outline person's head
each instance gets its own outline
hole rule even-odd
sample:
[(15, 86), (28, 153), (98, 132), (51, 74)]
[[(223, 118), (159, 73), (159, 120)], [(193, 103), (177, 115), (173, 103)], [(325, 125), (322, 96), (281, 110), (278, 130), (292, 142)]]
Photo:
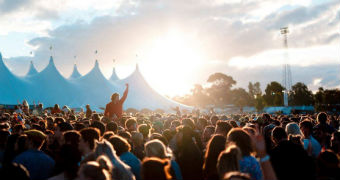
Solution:
[(123, 138), (119, 136), (116, 135), (112, 136), (109, 140), (109, 141), (112, 145), (115, 150), (116, 150), (116, 154), (119, 156), (120, 156), (124, 153), (129, 152), (131, 150), (131, 146), (126, 139)]
[(284, 128), (277, 126), (273, 129), (272, 134), (272, 139), (274, 143), (279, 144), (279, 142), (284, 141), (282, 140), (287, 140), (287, 135), (284, 129)]
[(203, 131), (208, 124), (208, 120), (204, 118), (199, 118), (197, 121), (197, 128), (202, 131)]
[(222, 178), (222, 180), (251, 180), (251, 178), (249, 174), (240, 172), (241, 171), (234, 171), (232, 172), (226, 173)]
[(78, 131), (72, 130), (68, 130), (70, 131), (65, 131), (63, 134), (63, 138), (64, 144), (68, 144), (73, 146), (78, 147), (80, 140), (81, 135), (80, 134)]
[(209, 140), (214, 133), (215, 131), (215, 127), (211, 125), (207, 126), (206, 126), (203, 132), (202, 137), (203, 142), (205, 142), (209, 141)]
[(219, 155), (217, 163), (217, 170), (220, 177), (221, 178), (223, 178), (224, 174), (230, 172), (234, 171), (238, 171), (240, 170), (240, 166), (239, 162), (241, 159), (241, 151), (236, 145), (232, 144), (230, 144), (225, 151), (221, 152)]
[(149, 135), (150, 131), (150, 127), (146, 124), (140, 124), (138, 127), (138, 132), (142, 133), (145, 140), (146, 139), (147, 139)]
[(216, 125), (216, 124), (219, 119), (217, 116), (212, 116), (210, 119), (211, 124), (214, 126)]
[(339, 167), (340, 163), (338, 158), (336, 154), (332, 151), (330, 150), (326, 150), (322, 152), (321, 152), (317, 159), (317, 161), (318, 173), (323, 176), (327, 176), (332, 177), (332, 175), (334, 172), (335, 171), (339, 171)]
[(225, 121), (220, 120), (218, 121), (217, 121), (216, 125), (215, 134), (219, 134), (225, 136), (227, 136), (228, 132), (232, 129), (232, 127), (229, 123)]
[(147, 157), (156, 157), (162, 159), (168, 158), (171, 155), (166, 152), (166, 148), (164, 144), (159, 140), (158, 139), (154, 139), (149, 141), (145, 144), (145, 152)]
[(170, 164), (168, 160), (163, 160), (159, 158), (153, 157), (149, 158), (150, 157), (144, 159), (142, 162), (141, 171), (142, 180), (167, 180), (171, 179), (171, 176), (169, 172), (170, 169), (169, 164)]
[(91, 127), (92, 127), (96, 128), (100, 130), (100, 136), (102, 136), (105, 132), (105, 127), (104, 123), (103, 123), (99, 121), (95, 120), (95, 122), (94, 120), (90, 126)]
[(40, 150), (40, 149), (42, 146), (46, 139), (46, 135), (42, 132), (38, 130), (29, 130), (24, 133), (27, 135), (28, 139), (29, 148), (33, 149)]
[(86, 106), (87, 111), (88, 110), (90, 110), (90, 105), (88, 103)]
[(113, 95), (112, 93), (111, 100), (113, 103), (117, 103), (119, 100), (119, 96), (121, 96), (117, 93), (114, 93)]
[(320, 112), (317, 116), (317, 122), (320, 124), (326, 124), (328, 118), (326, 113), (324, 112)]
[(90, 127), (91, 128), (86, 128), (81, 130), (80, 132), (81, 136), (79, 144), (79, 150), (84, 154), (88, 153), (89, 152), (94, 151), (96, 143), (96, 141), (98, 141), (100, 136), (99, 135), (100, 133), (98, 129)]
[(62, 122), (58, 124), (57, 125), (55, 133), (55, 137), (57, 138), (61, 138), (63, 132), (71, 130), (73, 130), (73, 128), (71, 124), (66, 122)]
[(135, 131), (137, 131), (137, 121), (134, 119), (131, 118), (129, 119), (125, 122), (125, 126), (126, 130), (130, 132)]
[(19, 134), (19, 135), (24, 133), (25, 128), (24, 125), (20, 124), (16, 124), (13, 128), (12, 134)]
[(115, 134), (117, 134), (118, 130), (118, 126), (116, 122), (110, 121), (112, 122), (108, 122), (106, 125), (106, 131), (111, 131)]
[(186, 118), (182, 120), (182, 125), (188, 126), (189, 127), (193, 129), (195, 129), (195, 125), (193, 120), (189, 118)]
[(112, 178), (111, 177), (110, 173), (112, 169), (112, 165), (108, 158), (105, 156), (101, 156), (99, 157), (98, 157), (97, 161), (90, 161), (83, 164), (80, 167), (78, 174), (79, 179), (90, 180), (109, 180)]
[(305, 138), (309, 138), (312, 133), (313, 127), (313, 125), (311, 121), (309, 120), (302, 120), (304, 121), (300, 122), (300, 129)]
[(301, 135), (301, 132), (298, 124), (294, 122), (290, 122), (292, 123), (288, 123), (286, 126), (286, 131), (287, 135)]
[(58, 104), (55, 104), (54, 107), (55, 110), (60, 109)]
[(331, 149), (336, 153), (340, 153), (340, 131), (336, 131), (332, 133), (331, 140)]
[(242, 156), (247, 156), (251, 155), (252, 152), (254, 152), (254, 148), (252, 144), (252, 141), (250, 135), (245, 131), (240, 128), (234, 128), (228, 133), (227, 140), (228, 142), (232, 142), (236, 144), (240, 149), (242, 154)]
[(204, 159), (203, 170), (206, 175), (216, 174), (217, 172), (216, 166), (217, 164), (217, 160), (220, 153), (225, 149), (226, 141), (226, 137), (222, 135), (214, 135), (210, 140), (207, 145), (206, 151)]
[(102, 139), (104, 139), (109, 140), (113, 135), (114, 137), (114, 133), (112, 131), (108, 131), (104, 133), (102, 137)]

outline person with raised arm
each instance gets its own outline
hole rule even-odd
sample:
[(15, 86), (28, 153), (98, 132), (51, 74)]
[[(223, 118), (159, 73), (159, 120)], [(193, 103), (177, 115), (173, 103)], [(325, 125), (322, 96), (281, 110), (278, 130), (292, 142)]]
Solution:
[(128, 94), (129, 84), (126, 84), (126, 88), (124, 92), (123, 96), (120, 100), (118, 93), (114, 93), (111, 97), (111, 102), (106, 105), (105, 111), (104, 113), (105, 117), (107, 117), (111, 119), (118, 119), (122, 117), (123, 109), (123, 103), (124, 103), (126, 99)]

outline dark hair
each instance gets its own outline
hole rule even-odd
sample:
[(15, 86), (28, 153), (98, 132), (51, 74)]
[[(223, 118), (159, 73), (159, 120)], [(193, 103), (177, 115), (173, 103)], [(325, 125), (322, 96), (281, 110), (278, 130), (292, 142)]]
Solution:
[(117, 134), (120, 136), (129, 141), (131, 139), (132, 135), (127, 131), (121, 131)]
[(56, 117), (54, 120), (54, 123), (58, 124), (64, 122), (66, 122), (64, 118), (60, 117)]
[(326, 123), (328, 118), (326, 113), (324, 112), (320, 112), (317, 116), (317, 121), (321, 124), (325, 124)]
[(299, 128), (303, 127), (309, 129), (310, 133), (312, 131), (313, 127), (313, 125), (311, 121), (306, 119), (307, 120), (303, 120), (302, 123), (301, 121), (299, 125), (301, 127)]
[(112, 145), (116, 151), (116, 154), (119, 156), (126, 152), (129, 152), (131, 150), (131, 146), (130, 145), (127, 141), (127, 140), (119, 136), (115, 135), (109, 139), (109, 141)]
[(278, 143), (283, 140), (286, 139), (287, 139), (287, 133), (286, 133), (284, 128), (277, 126), (272, 130), (272, 136), (273, 140), (274, 140)]
[(235, 120), (230, 120), (229, 123), (233, 128), (237, 128), (238, 126)]
[(137, 124), (137, 121), (134, 119), (131, 118), (129, 119), (125, 122), (125, 126), (127, 130), (131, 125), (136, 124)]
[(73, 128), (71, 124), (66, 122), (62, 122), (58, 124), (57, 125), (62, 133), (63, 132), (70, 130), (73, 130)]
[(212, 124), (212, 125), (216, 125), (216, 122), (220, 119), (216, 116), (212, 116), (210, 119), (210, 120)]
[(241, 129), (242, 128), (234, 128), (228, 133), (227, 140), (229, 142), (234, 142), (240, 149), (243, 157), (244, 156), (249, 156), (253, 151), (254, 153), (254, 149), (252, 145), (252, 141), (250, 136), (246, 131)]
[(143, 163), (142, 161), (141, 172), (142, 180), (167, 180), (171, 179), (171, 176), (169, 172), (170, 168), (169, 165), (169, 161), (165, 159), (164, 160), (154, 157), (146, 157), (148, 158), (144, 158)]
[(140, 124), (138, 127), (138, 131), (143, 134), (143, 137), (146, 138), (149, 136), (150, 127), (146, 124)]
[(204, 161), (203, 168), (203, 174), (206, 180), (207, 179), (218, 179), (218, 175), (216, 166), (217, 164), (217, 160), (220, 153), (225, 149), (226, 141), (226, 137), (222, 135), (214, 135), (209, 141), (207, 145)]
[(74, 125), (74, 129), (78, 131), (82, 130), (82, 129), (86, 128), (84, 124), (82, 123), (75, 123)]
[(111, 131), (116, 134), (118, 131), (118, 126), (116, 122), (110, 121), (112, 122), (108, 122), (106, 126), (106, 131)]
[(70, 130), (65, 132), (64, 131), (63, 135), (65, 142), (65, 144), (70, 144), (77, 147), (79, 143), (81, 135), (78, 131), (72, 130)]
[(189, 118), (186, 118), (182, 120), (182, 125), (186, 125), (191, 128), (194, 129), (195, 129), (195, 125), (193, 120)]
[(94, 120), (91, 125), (90, 127), (92, 127), (96, 128), (100, 130), (100, 136), (102, 136), (105, 132), (105, 126), (102, 122), (95, 120)]
[(104, 139), (109, 140), (113, 135), (114, 137), (114, 133), (112, 131), (108, 131), (104, 133), (102, 137)]
[(18, 133), (20, 131), (24, 131), (25, 128), (24, 125), (20, 124), (15, 124), (17, 125), (14, 125), (13, 129), (13, 133)]
[(84, 141), (89, 143), (89, 146), (92, 151), (95, 147), (95, 141), (98, 140), (99, 140), (99, 135), (100, 133), (98, 129), (91, 127), (83, 129), (80, 132), (81, 136)]
[(216, 134), (220, 134), (226, 136), (228, 133), (232, 128), (232, 127), (228, 122), (220, 120), (218, 120), (216, 124), (215, 134), (216, 132)]

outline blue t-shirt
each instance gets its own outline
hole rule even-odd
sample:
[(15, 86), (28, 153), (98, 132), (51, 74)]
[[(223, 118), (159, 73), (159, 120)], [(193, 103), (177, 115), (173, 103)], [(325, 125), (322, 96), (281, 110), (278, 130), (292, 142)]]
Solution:
[(244, 156), (240, 161), (240, 168), (241, 172), (250, 174), (251, 178), (251, 179), (260, 180), (263, 178), (262, 171), (259, 163), (256, 159), (255, 157), (251, 156)]
[(52, 158), (43, 152), (42, 151), (34, 150), (28, 150), (18, 155), (13, 161), (14, 162), (20, 164), (21, 164), (26, 167), (30, 174), (31, 179), (34, 180), (43, 180), (48, 178), (52, 175), (53, 169), (54, 171), (55, 162)]

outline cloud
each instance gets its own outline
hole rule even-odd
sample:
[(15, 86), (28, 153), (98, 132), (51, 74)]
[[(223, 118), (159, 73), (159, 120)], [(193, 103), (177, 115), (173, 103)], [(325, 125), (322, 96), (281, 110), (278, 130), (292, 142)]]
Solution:
[[(103, 72), (108, 76), (111, 72), (113, 59), (117, 59), (117, 66), (131, 65), (139, 61), (144, 61), (155, 40), (174, 30), (185, 36), (191, 43), (195, 45), (196, 51), (203, 52), (206, 64), (216, 61), (211, 71), (215, 71), (221, 63), (230, 68), (234, 68), (234, 75), (247, 82), (247, 78), (239, 75), (246, 69), (253, 72), (246, 72), (247, 75), (265, 79), (264, 82), (272, 80), (274, 76), (255, 76), (255, 73), (261, 73), (262, 68), (270, 68), (269, 72), (276, 73), (279, 80), (281, 75), (273, 70), (280, 72), (279, 67), (282, 62), (282, 38), (279, 31), (279, 27), (290, 26), (289, 42), (291, 62), (293, 66), (305, 68), (319, 65), (325, 68), (329, 64), (334, 64), (337, 57), (338, 46), (335, 42), (339, 40), (337, 29), (339, 24), (340, 2), (334, 1), (312, 5), (310, 0), (298, 1), (229, 1), (219, 0), (213, 1), (197, 0), (137, 1), (139, 0), (113, 1), (58, 1), (54, 0), (44, 1), (38, 1), (30, 4), (13, 5), (12, 14), (0, 17), (1, 32), (20, 31), (28, 31), (41, 32), (41, 35), (28, 41), (29, 45), (35, 48), (34, 57), (11, 58), (6, 61), (14, 71), (24, 72), (28, 60), (33, 59), (39, 71), (46, 65), (51, 54), (55, 56), (55, 63), (66, 77), (71, 73), (73, 63), (77, 63), (81, 74), (87, 73), (93, 65), (95, 58), (99, 60)], [(322, 83), (331, 86), (335, 82), (322, 76)], [(13, 17), (20, 17), (17, 23), (11, 24), (9, 19)], [(313, 85), (312, 79), (305, 77), (300, 79)], [(31, 10), (20, 8), (32, 6)], [(99, 51), (98, 55), (93, 54), (95, 50)], [(53, 51), (48, 50), (52, 44)], [(33, 15), (26, 17), (33, 11)], [(1, 21), (1, 18), (9, 21)], [(135, 54), (139, 56), (138, 61)], [(23, 61), (22, 66), (19, 61)], [(77, 55), (76, 59), (72, 58)]]

